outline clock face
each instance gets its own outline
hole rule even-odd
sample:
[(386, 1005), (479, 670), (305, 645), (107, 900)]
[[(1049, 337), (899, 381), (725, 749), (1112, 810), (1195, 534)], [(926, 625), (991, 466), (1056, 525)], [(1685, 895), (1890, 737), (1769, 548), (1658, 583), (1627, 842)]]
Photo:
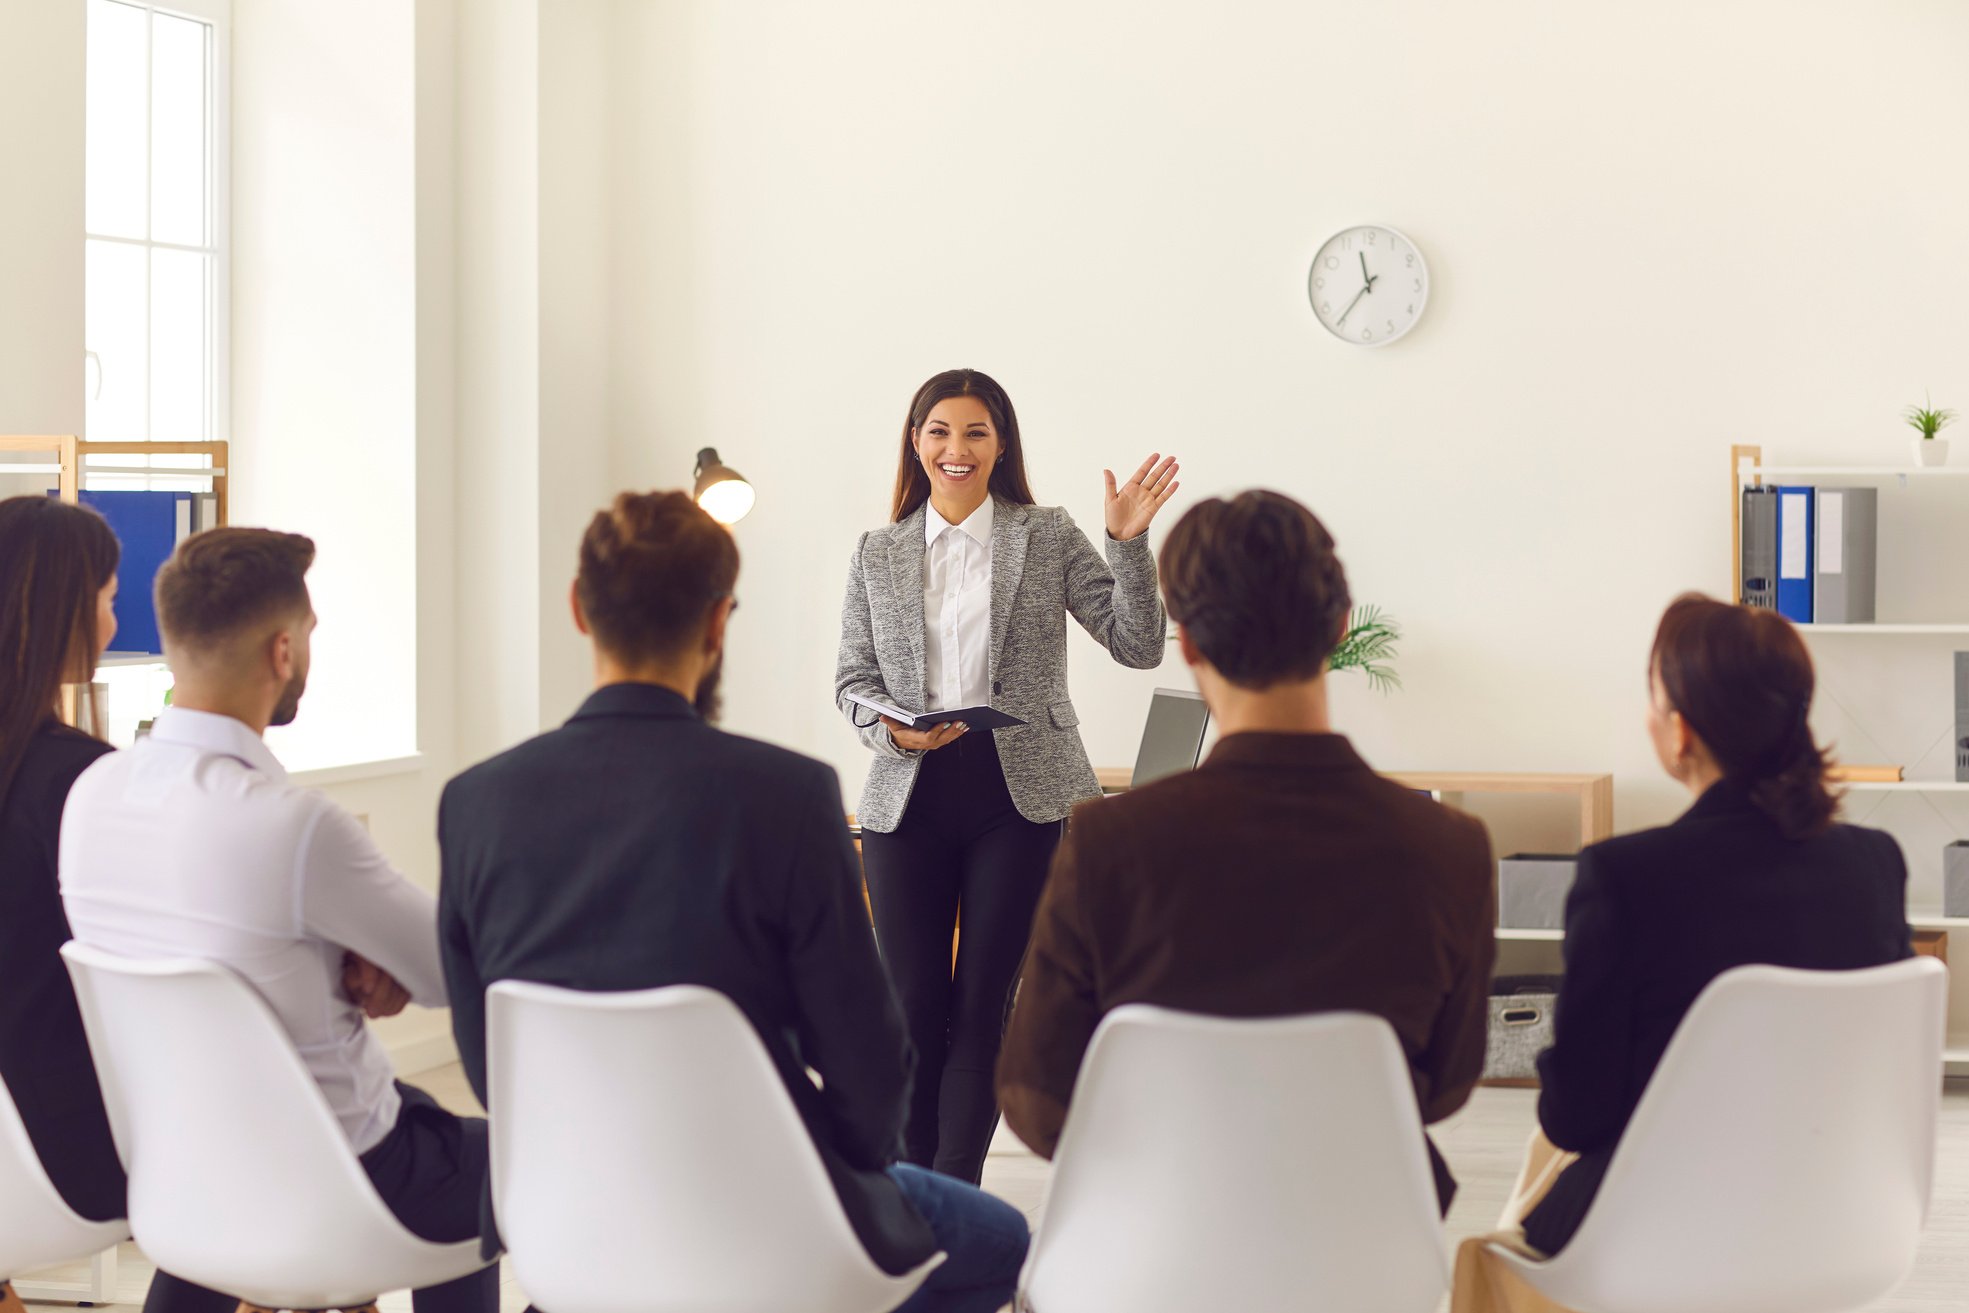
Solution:
[(1384, 225), (1361, 225), (1341, 231), (1326, 241), (1316, 255), (1308, 277), (1308, 294), (1317, 318), (1332, 334), (1354, 345), (1379, 346), (1402, 337), (1416, 324), (1426, 305), (1430, 281), (1425, 260), (1412, 242), (1399, 232)]

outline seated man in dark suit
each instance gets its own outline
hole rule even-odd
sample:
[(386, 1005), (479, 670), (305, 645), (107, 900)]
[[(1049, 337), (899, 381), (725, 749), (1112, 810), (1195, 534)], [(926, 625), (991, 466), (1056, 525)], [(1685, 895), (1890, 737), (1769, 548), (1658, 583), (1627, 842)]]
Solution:
[(739, 557), (730, 534), (682, 493), (624, 494), (593, 520), (582, 543), (574, 597), (575, 623), (593, 642), (598, 687), (568, 723), (467, 771), (448, 785), (439, 810), (442, 864), (439, 927), (460, 1055), (476, 1093), (486, 1098), (485, 987), (501, 979), (531, 980), (602, 992), (682, 984), (707, 986), (728, 995), (754, 1024), (808, 1128), (853, 1227), (875, 1263), (890, 1274), (907, 1272), (941, 1248), (949, 1258), (904, 1305), (903, 1313), (993, 1311), (1010, 1298), (1029, 1238), (1022, 1214), (967, 1184), (896, 1162), (913, 1058), (875, 946), (834, 772), (821, 763), (711, 727)]
[[(1328, 532), (1306, 508), (1276, 493), (1248, 492), (1231, 501), (1206, 500), (1174, 526), (1159, 563), (1168, 615), (1222, 737), (1200, 768), (1075, 810), (1036, 916), (1033, 939), (998, 1073), (999, 1096), (1010, 1126), (1042, 1156), (1055, 1151), (1083, 1054), (1105, 1012), (1135, 1002), (1229, 1017), (1266, 1017), (1334, 1010), (1368, 1011), (1390, 1021), (1410, 1062), (1423, 1120), (1433, 1124), (1464, 1104), (1481, 1073), (1494, 939), (1491, 852), (1483, 825), (1377, 775), (1329, 724), (1325, 666), (1345, 627), (1351, 600)], [(1430, 1154), (1445, 1211), (1456, 1186), (1432, 1143)]]

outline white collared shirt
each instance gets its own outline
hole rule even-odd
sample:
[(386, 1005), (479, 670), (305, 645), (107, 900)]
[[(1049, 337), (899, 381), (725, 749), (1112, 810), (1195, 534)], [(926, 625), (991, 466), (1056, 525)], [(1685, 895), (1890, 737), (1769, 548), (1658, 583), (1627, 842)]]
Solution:
[(990, 704), (989, 652), (994, 501), (990, 496), (959, 525), (951, 525), (932, 505), (926, 504), (925, 598), (925, 711), (956, 710)]
[(61, 891), (72, 934), (83, 943), (134, 958), (196, 957), (225, 965), (253, 985), (279, 1017), (358, 1155), (376, 1146), (394, 1127), (400, 1107), (390, 1059), (340, 985), (346, 948), (387, 970), (424, 1007), (446, 1006), (432, 896), (412, 885), (390, 865), (359, 821), (316, 791), (295, 786), (260, 737), (230, 717), (170, 707), (133, 748), (101, 757), (74, 785), (63, 813), (59, 862)]

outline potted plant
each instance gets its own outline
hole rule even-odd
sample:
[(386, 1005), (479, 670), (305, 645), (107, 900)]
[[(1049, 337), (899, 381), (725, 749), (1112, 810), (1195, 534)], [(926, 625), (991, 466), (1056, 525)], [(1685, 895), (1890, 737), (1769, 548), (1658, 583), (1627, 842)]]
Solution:
[(1364, 674), (1373, 688), (1385, 694), (1401, 686), (1400, 677), (1390, 663), (1397, 655), (1396, 646), (1401, 636), (1400, 626), (1383, 615), (1377, 606), (1361, 606), (1350, 611), (1346, 633), (1328, 660), (1328, 669), (1334, 671), (1356, 669)]
[(1925, 467), (1935, 467), (1947, 464), (1948, 442), (1937, 438), (1938, 432), (1958, 418), (1955, 411), (1933, 408), (1931, 404), (1923, 407), (1910, 406), (1904, 413), (1905, 421), (1920, 434), (1914, 442), (1918, 465)]

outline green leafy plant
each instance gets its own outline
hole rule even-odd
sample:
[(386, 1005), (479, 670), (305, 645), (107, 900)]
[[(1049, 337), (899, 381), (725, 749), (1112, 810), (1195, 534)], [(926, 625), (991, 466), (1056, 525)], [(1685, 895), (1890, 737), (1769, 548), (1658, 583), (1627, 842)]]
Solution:
[(1383, 615), (1377, 606), (1360, 606), (1349, 612), (1347, 631), (1329, 659), (1329, 670), (1360, 670), (1376, 690), (1385, 694), (1401, 687), (1401, 679), (1391, 664), (1398, 654), (1397, 645), (1401, 637), (1400, 625)]
[(1941, 429), (1953, 422), (1958, 417), (1955, 411), (1944, 409), (1934, 409), (1931, 404), (1923, 407), (1909, 406), (1904, 413), (1904, 420), (1919, 432), (1923, 440), (1934, 440)]

